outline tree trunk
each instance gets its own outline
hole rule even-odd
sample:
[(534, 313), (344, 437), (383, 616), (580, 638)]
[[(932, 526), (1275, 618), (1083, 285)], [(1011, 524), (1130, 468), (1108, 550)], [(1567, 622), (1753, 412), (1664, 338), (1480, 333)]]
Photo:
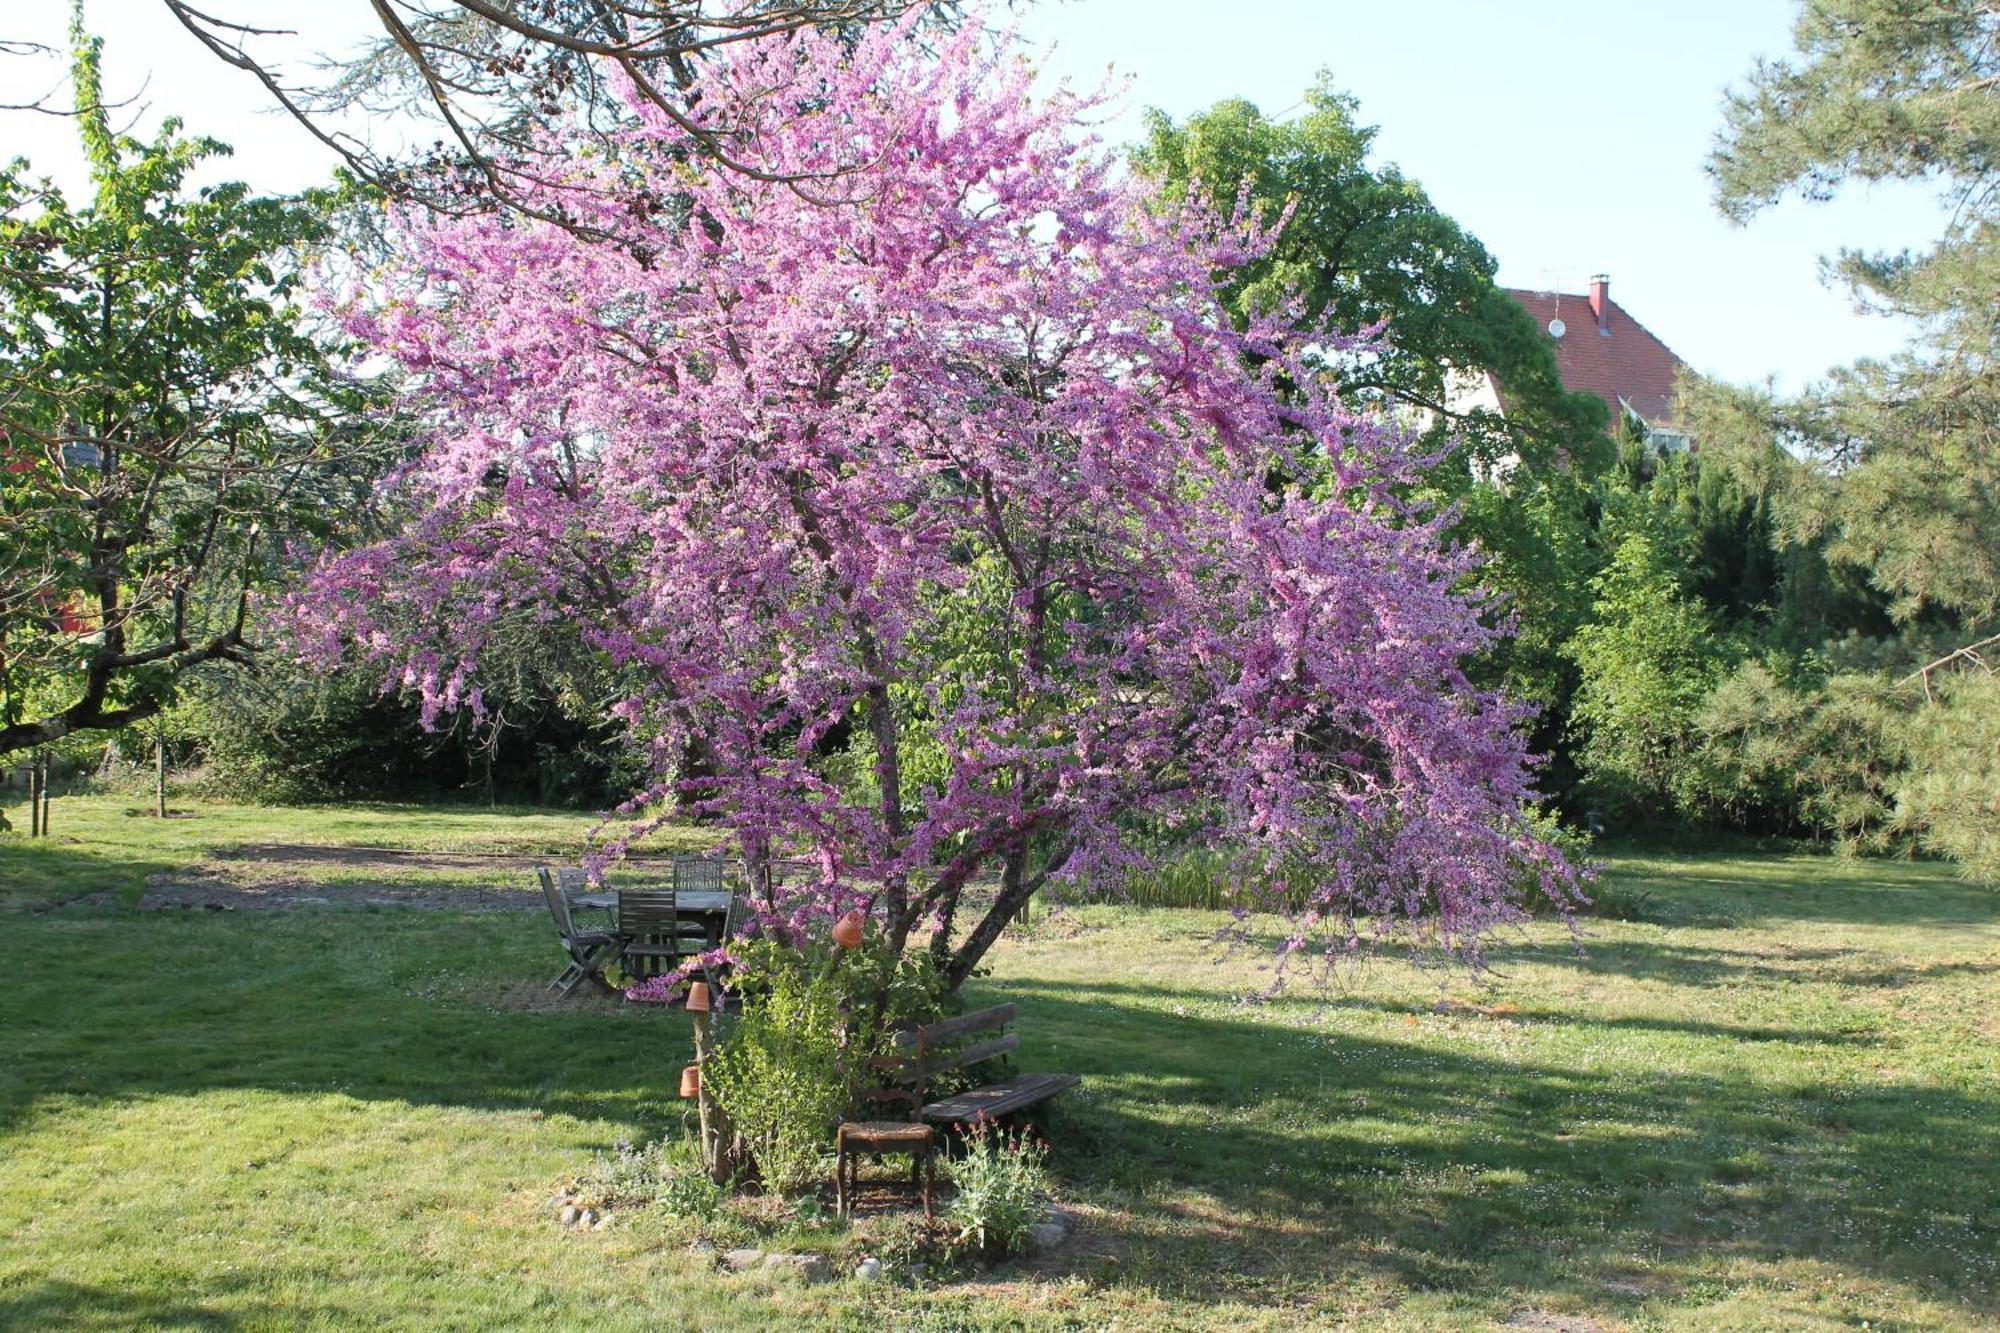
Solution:
[(701, 1158), (710, 1179), (718, 1185), (725, 1184), (735, 1175), (737, 1163), (733, 1125), (711, 1092), (707, 1077), (708, 1059), (713, 1050), (710, 1013), (698, 1012), (693, 1015), (696, 1063), (701, 1075), (697, 1096)]

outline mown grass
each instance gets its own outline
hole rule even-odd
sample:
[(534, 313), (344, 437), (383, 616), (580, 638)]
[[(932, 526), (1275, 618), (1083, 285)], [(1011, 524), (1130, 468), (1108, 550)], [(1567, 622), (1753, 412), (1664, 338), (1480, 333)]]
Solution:
[[(1076, 1070), (1089, 1080), (1049, 1118), (1064, 1188), (1085, 1219), (1075, 1241), (1052, 1257), (929, 1289), (726, 1277), (633, 1218), (591, 1235), (559, 1232), (545, 1206), (555, 1181), (617, 1138), (683, 1132), (670, 1082), (688, 1050), (683, 1018), (666, 1013), (512, 1007), (558, 964), (535, 915), (324, 911), (265, 916), (75, 909), (0, 919), (0, 1327), (713, 1327), (718, 1328), (1488, 1328), (1499, 1322), (1619, 1328), (1982, 1328), (2000, 1319), (2000, 899), (1931, 867), (1795, 856), (1612, 858), (1609, 884), (1647, 905), (1643, 920), (1588, 922), (1581, 949), (1552, 921), (1503, 941), (1486, 984), (1382, 961), (1319, 993), (1245, 1002), (1263, 983), (1261, 949), (1218, 956), (1214, 913), (1101, 906), (1054, 914), (1000, 951), (979, 995), (1021, 1002), (1024, 1066)], [(19, 841), (0, 843), (0, 873), (15, 874)]]
[[(16, 832), (0, 836), (0, 907), (49, 903), (106, 891), (136, 902), (147, 876), (184, 869), (212, 856), (269, 845), (384, 848), (403, 851), (493, 854), (578, 859), (601, 818), (595, 814), (534, 808), (365, 804), (294, 808), (245, 806), (193, 799), (175, 798), (168, 820), (155, 819), (148, 800), (121, 795), (80, 795), (55, 798), (49, 838), (28, 840), (26, 804), (0, 805)], [(698, 831), (668, 829), (646, 841), (647, 852), (694, 849), (708, 842)], [(328, 865), (323, 873), (329, 883), (362, 882), (367, 879)], [(479, 875), (430, 872), (434, 882), (477, 884)], [(240, 862), (231, 868), (254, 876), (254, 863)]]

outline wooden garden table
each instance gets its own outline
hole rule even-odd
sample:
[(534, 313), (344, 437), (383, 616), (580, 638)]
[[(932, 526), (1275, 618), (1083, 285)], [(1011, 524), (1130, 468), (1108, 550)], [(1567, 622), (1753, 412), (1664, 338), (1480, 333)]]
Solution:
[[(732, 894), (725, 890), (684, 890), (677, 893), (675, 899), (676, 916), (686, 918), (708, 926), (712, 924), (718, 928), (709, 932), (712, 939), (719, 937), (720, 919), (727, 916)], [(615, 891), (570, 894), (572, 907), (616, 911), (617, 895)]]

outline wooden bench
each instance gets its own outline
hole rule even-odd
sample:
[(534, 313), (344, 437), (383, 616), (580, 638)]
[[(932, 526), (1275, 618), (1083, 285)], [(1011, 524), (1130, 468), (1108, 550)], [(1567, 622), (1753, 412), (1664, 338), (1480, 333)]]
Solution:
[[(937, 1074), (966, 1067), (1013, 1051), (1018, 1046), (1018, 1035), (1006, 1029), (1017, 1020), (1017, 1005), (1008, 1002), (914, 1029), (899, 1045), (908, 1065), (900, 1079), (919, 1089)], [(997, 1083), (979, 1087), (921, 1105), (916, 1118), (928, 1124), (947, 1126), (968, 1123), (981, 1116), (994, 1119), (1035, 1106), (1082, 1082), (1079, 1075), (1058, 1073), (1021, 1073)]]
[(858, 1165), (862, 1156), (909, 1155), (912, 1159), (912, 1182), (921, 1185), (924, 1211), (930, 1217), (936, 1146), (933, 1127), (960, 1125), (982, 1118), (993, 1119), (1034, 1106), (1081, 1082), (1079, 1075), (1029, 1072), (919, 1106), (926, 1084), (936, 1074), (965, 1067), (1014, 1051), (1019, 1037), (1004, 1030), (1017, 1018), (1017, 1006), (1009, 1002), (897, 1034), (895, 1054), (869, 1061), (886, 1079), (887, 1087), (864, 1089), (857, 1095), (861, 1116), (880, 1103), (903, 1102), (905, 1121), (852, 1119), (841, 1122), (836, 1133), (836, 1192), (838, 1212), (847, 1216), (859, 1186)]

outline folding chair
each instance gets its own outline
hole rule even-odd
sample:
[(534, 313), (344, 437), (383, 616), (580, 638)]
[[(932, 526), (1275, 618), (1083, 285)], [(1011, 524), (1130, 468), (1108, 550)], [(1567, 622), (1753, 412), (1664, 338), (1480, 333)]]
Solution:
[(547, 987), (565, 998), (586, 976), (609, 989), (602, 976), (602, 962), (618, 943), (618, 934), (608, 930), (579, 930), (573, 922), (567, 897), (548, 866), (537, 866), (536, 871), (545, 900), (558, 931), (558, 936), (570, 962), (563, 972)]

